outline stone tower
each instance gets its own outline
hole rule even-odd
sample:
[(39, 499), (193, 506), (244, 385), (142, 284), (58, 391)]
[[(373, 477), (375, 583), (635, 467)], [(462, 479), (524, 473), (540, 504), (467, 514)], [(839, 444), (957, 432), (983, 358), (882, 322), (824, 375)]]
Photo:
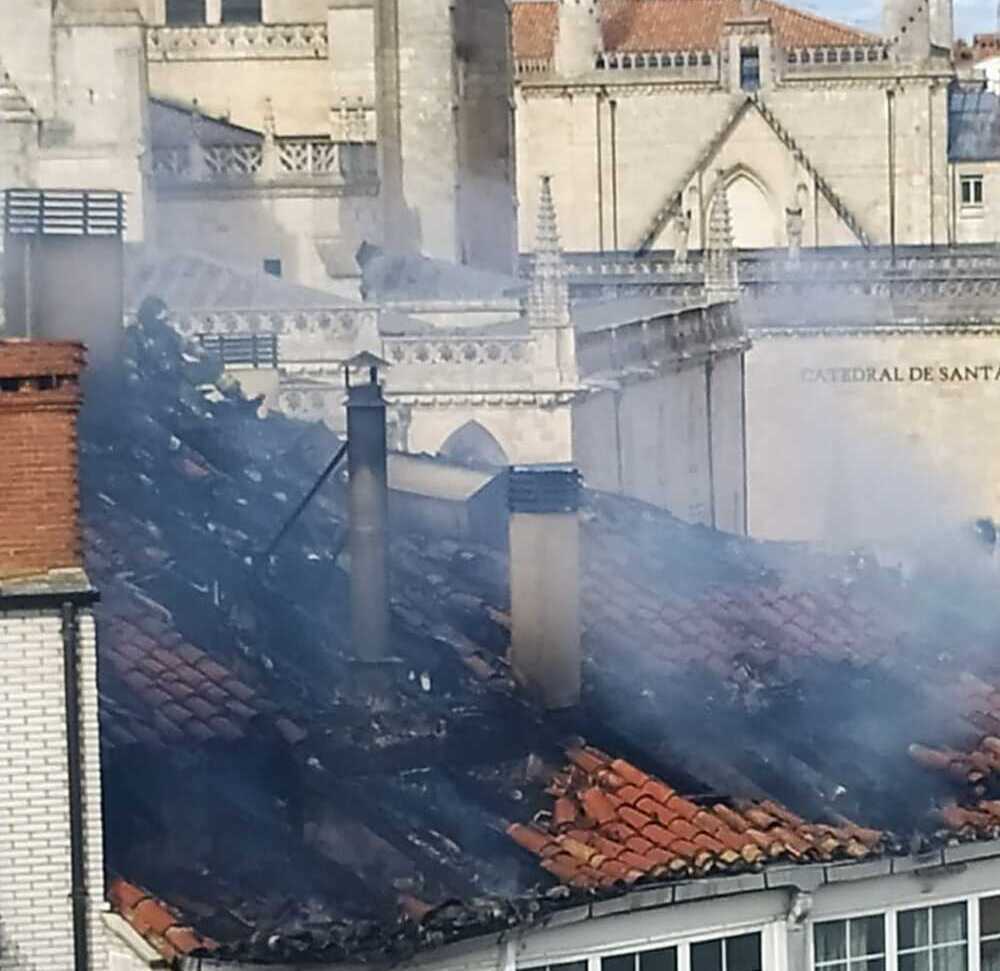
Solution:
[(505, 0), (466, 0), (454, 6), (449, 0), (422, 0), (418, 4), (394, 0), (375, 0), (376, 77), (379, 164), (384, 239), (387, 246), (487, 269), (512, 272), (515, 253), (515, 198), (511, 107), (513, 85), (510, 16)]
[(148, 145), (147, 86), (144, 25), (135, 0), (4, 0), (0, 5), (0, 61), (6, 74), (3, 87), (19, 91), (36, 120), (19, 160), (0, 157), (0, 181), (4, 184), (30, 184), (44, 188), (64, 188), (69, 180), (74, 187), (114, 189), (129, 195), (129, 238), (143, 238), (146, 190), (141, 159)]
[[(937, 12), (939, 19), (949, 21), (946, 29), (950, 32), (951, 0), (883, 0), (883, 33), (890, 47), (893, 58), (900, 63), (920, 63), (927, 60), (931, 53), (932, 31), (932, 8)], [(942, 28), (939, 23), (936, 28), (939, 32)]]
[(707, 253), (705, 259), (705, 283), (706, 297), (710, 303), (719, 301), (736, 299), (739, 293), (738, 278), (738, 255), (734, 246), (731, 216), (723, 173), (718, 172), (717, 185), (712, 201), (708, 225)]
[(601, 25), (596, 0), (559, 0), (558, 28), (554, 54), (556, 72), (563, 77), (579, 75), (595, 71), (597, 55), (603, 48)]

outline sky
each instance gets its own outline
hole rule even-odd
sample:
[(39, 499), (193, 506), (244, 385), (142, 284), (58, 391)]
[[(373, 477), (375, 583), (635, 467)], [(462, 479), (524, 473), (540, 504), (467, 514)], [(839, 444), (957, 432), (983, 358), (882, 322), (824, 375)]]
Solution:
[[(812, 10), (816, 13), (870, 30), (878, 31), (881, 23), (881, 3), (877, 0), (792, 0), (792, 5)], [(954, 0), (956, 36), (971, 39), (972, 34), (996, 30), (997, 19), (997, 0)]]

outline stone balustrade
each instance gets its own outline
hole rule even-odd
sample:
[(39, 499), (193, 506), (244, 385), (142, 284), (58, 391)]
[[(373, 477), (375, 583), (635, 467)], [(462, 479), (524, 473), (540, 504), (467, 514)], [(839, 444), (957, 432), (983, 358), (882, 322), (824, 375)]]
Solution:
[(718, 61), (719, 55), (717, 51), (701, 50), (695, 51), (661, 52), (606, 52), (598, 56), (597, 69), (610, 71), (647, 70), (700, 80), (715, 80), (718, 75)]
[(377, 139), (377, 117), (374, 107), (360, 102), (350, 103), (343, 99), (339, 105), (331, 110), (330, 119), (332, 141), (344, 143), (375, 143)]
[(875, 65), (889, 62), (889, 48), (882, 43), (862, 46), (838, 46), (789, 48), (784, 53), (784, 74), (793, 75), (799, 73), (822, 72), (838, 69), (856, 70), (859, 65)]
[(515, 66), (516, 74), (520, 77), (547, 73), (551, 71), (553, 67), (552, 59), (548, 58), (520, 58), (516, 60)]
[(319, 59), (328, 57), (328, 39), (326, 26), (322, 24), (232, 24), (226, 25), (152, 27), (147, 33), (147, 53), (149, 61), (204, 60), (303, 59)]
[(331, 307), (255, 310), (240, 309), (172, 311), (168, 322), (182, 335), (189, 338), (218, 336), (225, 337), (274, 334), (280, 337), (280, 355), (282, 365), (293, 365), (297, 363), (334, 363), (348, 359), (360, 350), (377, 348), (379, 311), (375, 308), (352, 305)]
[(228, 184), (310, 182), (320, 180), (325, 184), (343, 185), (373, 182), (376, 178), (373, 156), (369, 164), (355, 155), (364, 145), (357, 143), (344, 144), (330, 139), (289, 137), (263, 141), (257, 144), (243, 145), (203, 145), (193, 142), (188, 146), (154, 149), (151, 155), (152, 175), (160, 185), (201, 183)]
[[(661, 52), (604, 52), (598, 55), (595, 64), (595, 71), (651, 71), (685, 80), (714, 81), (718, 79), (719, 67), (719, 52), (712, 50)], [(533, 59), (519, 59), (516, 64), (516, 71), (519, 77), (527, 77), (549, 73), (555, 69), (552, 59), (537, 58)]]

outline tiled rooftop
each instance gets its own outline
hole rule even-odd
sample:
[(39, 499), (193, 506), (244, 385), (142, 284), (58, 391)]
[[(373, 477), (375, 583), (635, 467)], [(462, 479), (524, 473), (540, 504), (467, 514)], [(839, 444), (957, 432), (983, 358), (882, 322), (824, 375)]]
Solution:
[[(715, 49), (719, 46), (725, 22), (745, 16), (742, 0), (604, 0), (599, 4), (605, 50), (620, 52), (654, 52)], [(752, 16), (770, 18), (779, 44), (787, 48), (828, 45), (866, 45), (878, 40), (875, 36), (772, 0), (756, 0)], [(522, 60), (545, 60), (553, 56), (558, 27), (558, 5), (550, 0), (520, 0), (513, 5), (513, 29), (515, 56)]]
[(973, 546), (948, 561), (946, 572), (906, 581), (861, 559), (834, 558), (718, 534), (634, 501), (587, 492), (582, 515), (584, 705), (559, 719), (531, 709), (514, 690), (505, 659), (510, 620), (505, 552), (433, 535), (395, 535), (392, 540), (394, 662), (381, 671), (377, 689), (352, 660), (347, 637), (342, 483), (331, 480), (269, 559), (260, 555), (339, 444), (331, 432), (258, 411), (237, 395), (203, 395), (191, 384), (213, 380), (209, 362), (183, 359), (175, 336), (149, 321), (130, 335), (126, 379), (102, 391), (95, 383), (81, 422), (81, 468), (89, 567), (104, 596), (99, 613), (108, 867), (169, 905), (178, 923), (218, 943), (218, 953), (268, 961), (406, 953), (472, 933), (502, 929), (552, 905), (545, 891), (564, 883), (576, 894), (617, 893), (632, 881), (660, 881), (764, 866), (774, 860), (851, 859), (990, 834), (1000, 783), (992, 755), (1000, 729), (994, 574), (978, 577)]
[(546, 792), (553, 797), (552, 810), (531, 824), (513, 823), (507, 832), (517, 844), (541, 857), (541, 867), (563, 882), (579, 888), (611, 887), (648, 877), (663, 878), (706, 875), (713, 872), (745, 869), (773, 860), (792, 862), (813, 860), (862, 859), (880, 850), (883, 834), (846, 823), (837, 826), (811, 824), (773, 801), (695, 802), (628, 762), (587, 746), (569, 749), (567, 766), (552, 777)]

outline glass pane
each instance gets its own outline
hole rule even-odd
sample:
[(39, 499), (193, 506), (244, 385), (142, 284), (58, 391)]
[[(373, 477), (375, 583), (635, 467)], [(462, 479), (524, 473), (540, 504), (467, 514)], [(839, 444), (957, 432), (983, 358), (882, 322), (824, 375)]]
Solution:
[(980, 932), (982, 936), (989, 936), (1000, 933), (1000, 895), (991, 897), (983, 898), (979, 901), (980, 925)]
[(994, 940), (981, 943), (981, 971), (1000, 971), (1000, 940)]
[(676, 948), (672, 947), (643, 952), (639, 953), (639, 971), (676, 971), (677, 965), (677, 957)]
[(885, 963), (884, 958), (874, 958), (869, 960), (855, 961), (850, 962), (849, 971), (884, 971)]
[(846, 941), (846, 921), (830, 921), (816, 924), (814, 930), (814, 941), (815, 959), (817, 963), (843, 960), (847, 958)]
[(196, 24), (205, 22), (205, 0), (166, 0), (166, 24)]
[(966, 944), (954, 945), (942, 948), (937, 948), (932, 951), (932, 959), (933, 971), (966, 971), (967, 964), (966, 955)]
[(874, 916), (854, 919), (849, 920), (850, 956), (855, 958), (867, 955), (884, 953), (884, 915), (872, 915)]
[(726, 971), (761, 971), (761, 951), (760, 936), (757, 932), (729, 938), (726, 941)]
[(692, 944), (690, 949), (691, 971), (722, 971), (722, 940), (713, 940)]
[(964, 901), (956, 904), (934, 907), (932, 913), (932, 942), (936, 944), (946, 942), (961, 941), (966, 939), (966, 905)]
[(635, 953), (611, 956), (602, 958), (601, 963), (602, 971), (634, 971), (635, 967)]
[(930, 965), (929, 952), (925, 950), (904, 954), (900, 954), (898, 960), (898, 971), (929, 971)]
[(222, 0), (222, 14), (221, 18), (223, 23), (238, 22), (252, 22), (259, 23), (262, 19), (262, 7), (261, 0)]
[(900, 950), (918, 947), (923, 947), (929, 945), (929, 911), (924, 909), (901, 912), (898, 916), (897, 926), (898, 940), (897, 945)]

